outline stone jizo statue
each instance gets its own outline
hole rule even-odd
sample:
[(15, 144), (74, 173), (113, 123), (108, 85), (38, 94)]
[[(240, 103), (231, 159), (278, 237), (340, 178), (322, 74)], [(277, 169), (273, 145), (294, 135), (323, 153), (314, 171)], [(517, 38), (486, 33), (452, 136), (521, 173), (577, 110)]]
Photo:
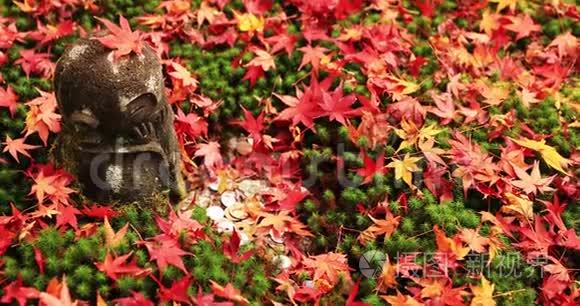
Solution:
[(183, 195), (183, 182), (180, 172), (180, 156), (173, 124), (173, 113), (166, 99), (162, 67), (158, 58), (151, 48), (145, 46), (141, 54), (130, 53), (115, 60), (111, 50), (104, 47), (97, 39), (80, 39), (66, 51), (57, 63), (54, 82), (54, 86), (62, 118), (62, 131), (58, 139), (54, 154), (55, 160), (78, 179), (83, 195), (95, 201), (124, 203), (146, 201), (168, 193), (176, 200)]

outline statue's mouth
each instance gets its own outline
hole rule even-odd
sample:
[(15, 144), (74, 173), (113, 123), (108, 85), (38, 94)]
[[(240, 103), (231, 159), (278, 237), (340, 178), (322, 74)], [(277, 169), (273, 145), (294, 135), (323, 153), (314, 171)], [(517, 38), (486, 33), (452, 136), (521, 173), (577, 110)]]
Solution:
[(95, 154), (128, 154), (143, 153), (150, 152), (159, 154), (163, 156), (165, 155), (163, 150), (161, 146), (158, 142), (153, 141), (145, 144), (130, 145), (124, 144), (119, 144), (104, 146), (101, 145), (97, 146), (82, 145), (78, 147), (81, 152)]
[(85, 164), (82, 168), (81, 180), (84, 185), (89, 186), (95, 191), (94, 196), (103, 200), (110, 200), (115, 195), (123, 194), (128, 202), (137, 199), (146, 193), (152, 193), (166, 189), (171, 183), (168, 160), (159, 142), (152, 141), (145, 144), (131, 145), (127, 144), (110, 146), (96, 146), (92, 147), (80, 146), (80, 151), (88, 155), (83, 161)]

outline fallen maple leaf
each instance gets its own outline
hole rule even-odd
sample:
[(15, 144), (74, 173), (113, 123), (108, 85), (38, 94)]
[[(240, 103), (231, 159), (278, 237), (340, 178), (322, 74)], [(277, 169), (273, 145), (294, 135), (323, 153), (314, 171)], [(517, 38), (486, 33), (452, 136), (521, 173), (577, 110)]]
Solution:
[(196, 157), (204, 157), (204, 164), (208, 170), (213, 171), (221, 167), (223, 163), (222, 156), (220, 152), (220, 143), (213, 141), (211, 141), (206, 144), (202, 143), (196, 145), (196, 151), (194, 155)]
[(474, 296), (471, 302), (470, 306), (495, 306), (496, 304), (493, 298), (493, 293), (495, 285), (491, 283), (482, 275), (481, 278), (481, 286), (476, 286), (470, 285), (471, 291), (473, 292)]
[(531, 32), (537, 32), (541, 31), (541, 27), (539, 25), (535, 24), (531, 17), (527, 14), (523, 14), (523, 16), (518, 16), (508, 17), (512, 24), (505, 25), (504, 28), (517, 33), (516, 40), (526, 37), (530, 36)]
[(24, 142), (27, 138), (21, 138), (13, 139), (8, 135), (6, 135), (6, 140), (3, 144), (5, 145), (3, 152), (7, 152), (19, 163), (18, 153), (19, 153), (31, 159), (31, 157), (27, 150), (35, 149), (40, 147), (40, 146), (25, 144)]
[(100, 42), (106, 47), (113, 50), (113, 55), (115, 60), (119, 59), (122, 56), (130, 54), (132, 52), (138, 54), (142, 54), (142, 46), (141, 35), (139, 31), (132, 31), (128, 22), (124, 17), (120, 15), (119, 20), (120, 27), (108, 20), (103, 18), (95, 17), (98, 20), (109, 30), (110, 34), (102, 37), (93, 37), (92, 39), (98, 40)]
[(394, 158), (392, 162), (386, 166), (395, 169), (395, 179), (399, 180), (402, 179), (411, 189), (415, 190), (417, 187), (414, 186), (412, 182), (412, 172), (416, 172), (422, 170), (415, 164), (423, 157), (410, 157), (408, 153), (407, 153), (402, 160)]
[(397, 295), (395, 296), (381, 296), (381, 298), (388, 302), (390, 305), (395, 306), (421, 306), (425, 304), (421, 303), (411, 296), (401, 294), (397, 289)]
[(170, 264), (180, 269), (186, 274), (188, 273), (184, 265), (183, 261), (182, 256), (187, 255), (191, 255), (191, 253), (183, 251), (179, 246), (178, 242), (174, 240), (164, 236), (163, 236), (153, 241), (148, 241), (142, 242), (146, 247), (149, 253), (151, 260), (155, 260), (159, 269), (163, 274), (168, 264)]
[(126, 223), (116, 234), (114, 231), (109, 222), (107, 217), (105, 215), (104, 221), (104, 225), (103, 223), (105, 234), (105, 246), (110, 248), (114, 248), (120, 244), (124, 238), (126, 234), (128, 229), (129, 223)]
[(509, 7), (509, 10), (513, 12), (515, 10), (516, 6), (518, 0), (490, 0), (490, 2), (497, 3), (497, 7), (496, 11), (499, 12), (504, 9), (504, 8)]
[(521, 218), (522, 216), (524, 220), (533, 220), (534, 216), (533, 211), (533, 203), (529, 199), (518, 196), (511, 193), (507, 193), (503, 196), (506, 199), (507, 205), (502, 205), (501, 211), (507, 214), (514, 215)]
[(252, 50), (257, 56), (245, 65), (246, 67), (251, 66), (255, 66), (260, 67), (264, 71), (270, 71), (268, 70), (277, 68), (275, 66), (274, 57), (269, 53), (267, 51), (256, 48)]
[(567, 168), (571, 161), (563, 157), (557, 152), (555, 148), (545, 144), (545, 140), (537, 141), (526, 138), (523, 138), (520, 140), (509, 138), (515, 142), (519, 145), (535, 151), (540, 153), (545, 162), (551, 167), (567, 175), (566, 171), (563, 169)]
[(323, 53), (329, 50), (319, 46), (313, 47), (310, 45), (297, 49), (304, 53), (302, 59), (301, 63), (299, 66), (298, 70), (303, 69), (301, 68), (307, 64), (311, 64), (313, 71), (318, 71), (318, 70), (322, 57), (323, 59), (326, 55)]
[(7, 86), (5, 90), (3, 87), (0, 87), (0, 107), (7, 107), (10, 114), (12, 118), (13, 117), (16, 111), (17, 107), (17, 103), (18, 97), (11, 86)]
[(444, 231), (440, 230), (438, 226), (434, 224), (433, 230), (435, 234), (438, 251), (446, 253), (450, 253), (455, 255), (457, 259), (463, 259), (469, 252), (469, 248), (463, 246), (459, 237), (451, 238), (447, 237)]
[(32, 287), (22, 287), (22, 280), (20, 276), (16, 280), (2, 288), (3, 294), (2, 298), (0, 299), (0, 303), (4, 303), (9, 304), (12, 300), (16, 300), (20, 306), (25, 306), (28, 299), (33, 299), (38, 298), (39, 292), (36, 288)]
[(375, 240), (377, 236), (384, 235), (386, 239), (390, 238), (398, 226), (401, 218), (401, 216), (394, 217), (390, 212), (387, 212), (384, 220), (380, 220), (376, 219), (369, 215), (369, 218), (373, 221), (374, 225), (372, 225), (361, 233), (358, 238), (361, 243), (366, 244), (370, 240)]
[(225, 287), (220, 285), (212, 280), (210, 280), (212, 292), (216, 295), (235, 302), (239, 303), (244, 306), (250, 302), (242, 296), (240, 290), (236, 289), (230, 282)]
[(192, 275), (186, 275), (179, 280), (172, 282), (171, 287), (167, 288), (160, 282), (154, 278), (154, 280), (158, 283), (159, 287), (158, 293), (159, 299), (161, 303), (166, 303), (170, 301), (182, 303), (189, 304), (190, 300), (190, 295), (188, 292), (188, 288), (190, 287), (192, 280)]
[(334, 285), (338, 282), (338, 278), (340, 274), (350, 279), (350, 269), (348, 265), (346, 255), (344, 254), (329, 252), (329, 253), (306, 257), (302, 262), (306, 270), (310, 271), (313, 274), (312, 279), (316, 280), (323, 279), (327, 280), (330, 284)]
[(376, 161), (366, 154), (365, 152), (361, 151), (361, 153), (363, 160), (363, 167), (357, 170), (357, 174), (363, 178), (363, 184), (367, 184), (371, 182), (375, 174), (383, 174), (387, 171), (386, 166), (384, 166), (384, 153), (379, 154), (376, 159)]
[(63, 276), (61, 284), (60, 295), (57, 297), (51, 294), (44, 292), (39, 293), (39, 298), (41, 302), (48, 306), (74, 306), (78, 305), (78, 301), (72, 302), (72, 300), (66, 280), (66, 276)]
[(132, 255), (132, 251), (130, 253), (113, 258), (110, 253), (106, 253), (105, 259), (103, 263), (95, 263), (98, 270), (105, 273), (109, 277), (114, 280), (117, 280), (121, 275), (125, 275), (129, 274), (134, 277), (144, 276), (150, 273), (151, 269), (144, 269), (137, 266), (136, 263), (135, 258), (127, 264), (126, 262), (128, 258)]
[(113, 300), (113, 302), (118, 304), (122, 306), (154, 306), (155, 304), (144, 296), (142, 293), (138, 292), (131, 291), (131, 295), (130, 297), (126, 297)]
[(360, 281), (358, 281), (352, 286), (350, 291), (345, 306), (371, 306), (371, 304), (365, 303), (358, 301), (355, 300), (359, 290), (359, 287)]
[(558, 35), (547, 47), (556, 47), (558, 52), (558, 56), (561, 58), (568, 55), (568, 56), (575, 57), (578, 52), (578, 38), (572, 35), (571, 31), (566, 31), (568, 32)]
[(40, 96), (24, 104), (26, 104), (30, 108), (27, 114), (26, 120), (25, 137), (37, 132), (46, 147), (48, 140), (49, 132), (58, 133), (61, 129), (60, 120), (62, 115), (56, 114), (57, 104), (56, 98), (54, 93), (50, 93), (39, 90), (37, 90), (40, 94)]
[(489, 238), (484, 237), (479, 234), (479, 228), (478, 230), (466, 228), (461, 228), (459, 235), (460, 239), (465, 242), (471, 250), (478, 253), (482, 253), (486, 250), (485, 246), (489, 244)]
[(223, 242), (223, 252), (232, 262), (237, 264), (250, 258), (253, 254), (253, 250), (246, 251), (245, 253), (238, 255), (239, 250), (241, 241), (238, 233), (235, 228), (230, 239)]
[(514, 165), (513, 169), (520, 180), (516, 180), (509, 182), (514, 186), (518, 187), (527, 194), (534, 194), (534, 195), (538, 192), (542, 193), (547, 192), (555, 190), (549, 186), (552, 181), (557, 175), (550, 176), (552, 177), (542, 178), (539, 168), (539, 162), (535, 161), (530, 174), (529, 174), (519, 167)]
[(257, 16), (251, 13), (246, 13), (240, 14), (234, 10), (233, 12), (238, 24), (238, 29), (243, 32), (249, 32), (251, 33), (256, 32), (260, 33), (263, 32), (265, 24), (265, 20), (263, 16)]

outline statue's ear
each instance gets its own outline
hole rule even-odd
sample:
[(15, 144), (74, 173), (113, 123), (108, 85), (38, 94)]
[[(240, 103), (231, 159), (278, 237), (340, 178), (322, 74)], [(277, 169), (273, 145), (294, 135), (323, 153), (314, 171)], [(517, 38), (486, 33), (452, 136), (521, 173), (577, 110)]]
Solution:
[(131, 120), (139, 122), (144, 121), (150, 117), (155, 111), (158, 103), (157, 99), (154, 94), (150, 93), (146, 93), (139, 96), (130, 102), (127, 106), (127, 111)]

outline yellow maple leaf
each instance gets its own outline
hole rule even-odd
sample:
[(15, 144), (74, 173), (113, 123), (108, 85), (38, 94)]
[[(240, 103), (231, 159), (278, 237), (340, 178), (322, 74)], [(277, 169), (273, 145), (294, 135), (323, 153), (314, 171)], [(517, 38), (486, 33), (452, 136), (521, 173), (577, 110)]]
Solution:
[(470, 285), (471, 291), (473, 292), (474, 296), (471, 302), (470, 306), (495, 306), (496, 304), (493, 298), (493, 293), (495, 285), (491, 283), (482, 275), (481, 282), (481, 286), (474, 286)]
[(249, 13), (245, 13), (241, 14), (234, 11), (235, 17), (238, 23), (238, 29), (243, 32), (261, 32), (264, 30), (265, 20), (263, 16), (257, 17), (256, 15)]
[(392, 89), (397, 93), (400, 94), (408, 95), (417, 91), (420, 87), (419, 85), (413, 82), (409, 81), (408, 81), (391, 75), (387, 77), (392, 81), (393, 81), (394, 85)]
[(497, 14), (490, 13), (490, 12), (487, 8), (482, 14), (482, 18), (479, 25), (479, 28), (484, 31), (487, 35), (491, 36), (492, 32), (498, 28), (499, 28), (498, 18)]
[(412, 184), (412, 173), (421, 170), (416, 164), (423, 157), (410, 157), (408, 153), (404, 156), (403, 160), (395, 159), (390, 163), (386, 166), (395, 169), (395, 177), (397, 180), (402, 179), (407, 185), (413, 189), (417, 188)]
[(555, 148), (545, 144), (545, 140), (538, 141), (527, 139), (529, 138), (524, 138), (521, 140), (511, 139), (519, 145), (535, 151), (540, 153), (543, 159), (547, 165), (567, 175), (566, 171), (564, 169), (568, 167), (571, 161), (563, 157), (557, 152)]
[(490, 2), (497, 3), (497, 7), (496, 11), (498, 12), (502, 10), (507, 7), (509, 7), (509, 10), (513, 12), (515, 10), (518, 0), (490, 0)]
[(405, 148), (413, 146), (417, 144), (425, 141), (433, 137), (443, 131), (443, 129), (437, 129), (435, 124), (425, 127), (425, 126), (420, 129), (417, 127), (413, 121), (407, 121), (404, 117), (401, 123), (401, 129), (395, 129), (395, 133), (401, 138), (403, 139), (396, 152), (397, 152)]
[(533, 209), (533, 203), (529, 199), (517, 196), (511, 193), (506, 193), (505, 198), (507, 199), (508, 205), (503, 205), (500, 210), (505, 213), (515, 215), (518, 217), (523, 217), (526, 219), (531, 220), (534, 218)]

